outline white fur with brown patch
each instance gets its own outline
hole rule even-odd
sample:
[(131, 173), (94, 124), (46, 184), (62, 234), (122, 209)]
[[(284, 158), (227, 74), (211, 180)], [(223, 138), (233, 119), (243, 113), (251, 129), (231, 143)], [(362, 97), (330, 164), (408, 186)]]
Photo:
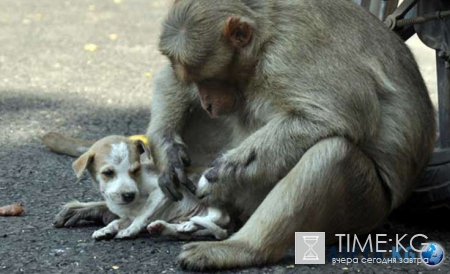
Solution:
[[(121, 211), (124, 205), (131, 205), (132, 203), (140, 201), (140, 190), (137, 182), (132, 178), (130, 174), (135, 163), (131, 163), (129, 157), (129, 150), (128, 145), (124, 142), (111, 144), (111, 149), (110, 153), (105, 160), (105, 164), (99, 170), (99, 174), (97, 174), (96, 178), (99, 183), (100, 190), (112, 212), (119, 216), (124, 215)], [(111, 172), (113, 175), (106, 179), (103, 174), (107, 171)], [(131, 194), (135, 199), (124, 199), (127, 194), (129, 198)]]
[[(187, 190), (181, 189), (184, 199), (177, 203), (167, 198), (158, 186), (158, 174), (151, 164), (143, 164), (136, 155), (139, 155), (136, 144), (122, 136), (111, 136), (103, 139), (94, 144), (86, 155), (95, 155), (89, 165), (94, 168), (88, 169), (92, 178), (96, 181), (110, 211), (121, 218), (112, 222), (107, 226), (94, 232), (92, 237), (97, 240), (112, 238), (120, 239), (136, 237), (150, 223), (147, 229), (154, 232), (156, 226), (161, 234), (184, 239), (193, 235), (211, 235), (221, 239), (228, 236), (227, 231), (220, 227), (229, 225), (229, 215), (221, 210), (201, 207), (195, 196)], [(134, 199), (125, 199), (124, 195), (134, 194)], [(174, 220), (180, 220), (181, 222), (174, 224), (167, 223)], [(140, 172), (133, 173), (136, 169)]]

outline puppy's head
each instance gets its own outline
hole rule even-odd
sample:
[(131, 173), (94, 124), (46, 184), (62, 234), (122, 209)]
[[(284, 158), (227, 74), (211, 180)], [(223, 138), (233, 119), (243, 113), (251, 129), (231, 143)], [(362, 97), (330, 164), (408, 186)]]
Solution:
[(140, 193), (141, 154), (145, 153), (147, 157), (150, 157), (149, 151), (145, 144), (141, 141), (133, 141), (127, 138), (120, 136), (109, 136), (98, 141), (85, 153), (76, 160), (73, 164), (73, 168), (78, 178), (82, 176), (83, 172), (87, 169), (93, 180), (106, 200), (118, 205), (124, 205), (133, 203), (139, 197)]

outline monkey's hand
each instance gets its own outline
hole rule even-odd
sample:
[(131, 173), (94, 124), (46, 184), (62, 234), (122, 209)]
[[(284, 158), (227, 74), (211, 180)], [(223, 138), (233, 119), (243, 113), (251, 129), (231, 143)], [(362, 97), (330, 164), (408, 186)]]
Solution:
[(214, 161), (211, 168), (205, 171), (198, 184), (198, 188), (196, 194), (198, 198), (202, 200), (202, 202), (210, 206), (215, 205), (219, 206), (227, 201), (230, 196), (233, 186), (236, 186), (236, 180), (245, 172), (249, 172), (248, 169), (254, 168), (253, 165), (256, 158), (255, 151), (247, 151), (240, 154), (229, 153), (219, 158)]
[(158, 182), (161, 189), (165, 195), (174, 201), (178, 201), (182, 200), (183, 196), (179, 190), (180, 185), (184, 185), (187, 189), (193, 193), (196, 191), (196, 187), (187, 177), (185, 171), (185, 167), (188, 167), (190, 164), (190, 160), (183, 145), (175, 142), (171, 142), (165, 146), (164, 150), (166, 154), (167, 163), (162, 173), (159, 178)]

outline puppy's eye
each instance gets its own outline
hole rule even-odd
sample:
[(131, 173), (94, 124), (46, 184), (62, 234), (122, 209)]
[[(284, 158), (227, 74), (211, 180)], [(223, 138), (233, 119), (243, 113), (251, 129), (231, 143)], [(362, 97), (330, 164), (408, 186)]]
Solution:
[(114, 171), (112, 170), (106, 170), (102, 172), (102, 175), (108, 178), (110, 178), (114, 176)]
[(139, 174), (140, 170), (141, 172), (141, 167), (139, 166), (131, 170), (130, 169), (130, 173), (133, 175), (135, 175)]

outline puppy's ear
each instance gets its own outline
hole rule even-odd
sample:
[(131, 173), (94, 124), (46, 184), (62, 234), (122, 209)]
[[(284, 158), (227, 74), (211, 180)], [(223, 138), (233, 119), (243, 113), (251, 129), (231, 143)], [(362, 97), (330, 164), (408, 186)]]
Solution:
[(89, 151), (79, 157), (72, 165), (73, 169), (75, 172), (78, 179), (79, 179), (82, 177), (83, 173), (89, 165), (93, 162), (95, 154), (93, 152), (89, 152)]
[(152, 159), (151, 158), (150, 148), (141, 140), (135, 140), (134, 143), (136, 146), (138, 151), (141, 155), (144, 154), (148, 159)]

